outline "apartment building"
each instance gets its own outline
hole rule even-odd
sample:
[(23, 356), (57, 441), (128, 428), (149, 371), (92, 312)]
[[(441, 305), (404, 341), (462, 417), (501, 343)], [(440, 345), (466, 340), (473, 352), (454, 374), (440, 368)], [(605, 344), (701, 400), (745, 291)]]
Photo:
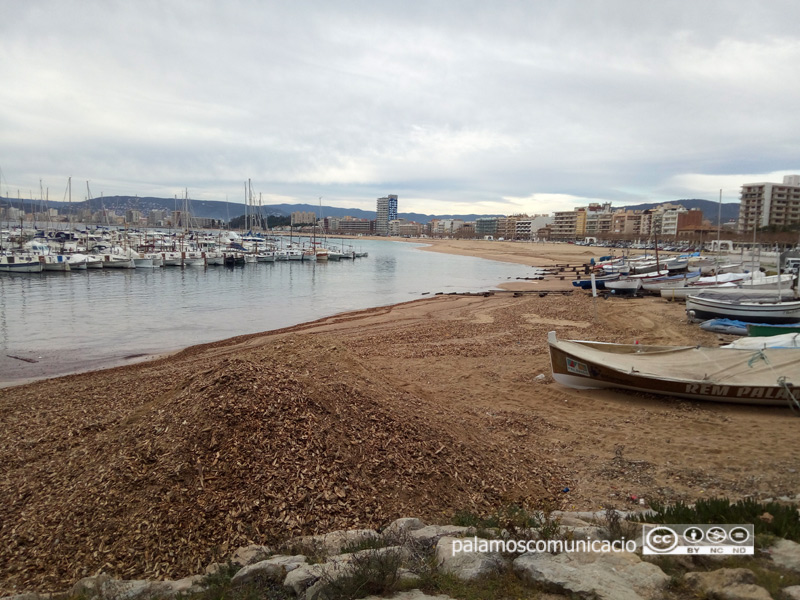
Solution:
[(800, 174), (784, 176), (782, 184), (765, 182), (743, 184), (741, 190), (738, 229), (739, 233), (746, 233), (769, 226), (782, 227), (800, 224)]
[(641, 235), (642, 216), (642, 211), (636, 210), (617, 210), (611, 216), (611, 230), (615, 235), (632, 236), (637, 236)]
[(389, 222), (398, 219), (398, 199), (397, 195), (388, 195), (377, 200), (376, 232), (380, 235), (389, 235)]
[(317, 217), (316, 213), (309, 211), (296, 211), (291, 213), (291, 226), (304, 225), (311, 225), (317, 223)]
[(559, 240), (574, 239), (577, 235), (577, 226), (579, 209), (569, 211), (555, 211), (553, 217), (553, 222), (551, 228), (551, 239)]
[(514, 238), (523, 240), (530, 239), (537, 239), (539, 231), (551, 225), (553, 221), (552, 217), (545, 215), (536, 215), (532, 217), (520, 218), (515, 222), (515, 233)]

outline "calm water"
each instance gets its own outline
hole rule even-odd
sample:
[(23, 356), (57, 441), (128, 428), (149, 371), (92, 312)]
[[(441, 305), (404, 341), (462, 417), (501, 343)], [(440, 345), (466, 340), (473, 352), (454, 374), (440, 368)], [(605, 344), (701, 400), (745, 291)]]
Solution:
[[(238, 335), (280, 328), (347, 311), (391, 304), (421, 298), (423, 293), (487, 290), (511, 278), (535, 276), (535, 268), (418, 250), (416, 245), (389, 241), (358, 241), (355, 248), (369, 252), (370, 257), (336, 262), (284, 262), (251, 264), (233, 269), (221, 267), (118, 270), (92, 270), (34, 275), (0, 275), (0, 383), (96, 368), (131, 360), (131, 355), (155, 354)], [(37, 361), (28, 363), (12, 356)]]

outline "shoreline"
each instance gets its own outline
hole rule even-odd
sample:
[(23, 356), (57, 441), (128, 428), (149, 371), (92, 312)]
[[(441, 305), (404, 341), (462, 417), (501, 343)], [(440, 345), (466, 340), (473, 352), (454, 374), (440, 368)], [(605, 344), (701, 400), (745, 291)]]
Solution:
[[(789, 409), (693, 402), (613, 390), (572, 390), (552, 380), (546, 336), (553, 329), (560, 338), (675, 345), (719, 345), (723, 338), (687, 323), (682, 306), (655, 298), (603, 300), (578, 291), (572, 294), (441, 295), (330, 316), (309, 323), (197, 345), (157, 359), (0, 389), (5, 435), (0, 450), (0, 520), (13, 526), (0, 529), (0, 581), (19, 590), (57, 590), (101, 569), (120, 578), (181, 578), (224, 556), (227, 548), (340, 529), (384, 526), (411, 513), (432, 523), (448, 522), (459, 509), (484, 515), (512, 503), (575, 510), (639, 507), (638, 499), (689, 502), (701, 497), (757, 498), (795, 496), (800, 490), (794, 450), (797, 427)], [(520, 282), (542, 290), (542, 282)]]
[[(73, 359), (65, 369), (57, 364), (46, 366), (41, 374), (0, 381), (0, 389), (11, 388), (56, 378), (111, 369), (158, 359), (164, 356), (172, 355), (197, 345), (204, 345), (223, 341), (231, 338), (223, 338), (195, 344), (167, 351), (106, 358), (99, 361), (95, 360), (82, 363)], [(403, 238), (398, 239), (375, 236), (363, 236), (355, 239), (365, 239), (376, 241), (409, 242), (425, 244), (417, 250), (439, 252), (516, 264), (527, 264), (528, 260), (503, 260), (490, 254), (484, 255), (480, 253), (460, 251), (457, 247), (440, 244), (444, 242), (458, 242), (458, 240), (429, 240), (421, 241)], [(535, 282), (498, 282), (497, 289), (509, 291), (527, 291), (536, 289)], [(552, 289), (572, 289), (571, 283), (552, 280)], [(257, 335), (280, 331), (287, 328), (280, 328), (276, 330), (266, 330), (244, 335)], [(316, 321), (304, 321), (288, 327), (299, 327)], [(7, 355), (11, 359), (24, 360), (15, 356)], [(330, 316), (352, 312), (348, 310)]]

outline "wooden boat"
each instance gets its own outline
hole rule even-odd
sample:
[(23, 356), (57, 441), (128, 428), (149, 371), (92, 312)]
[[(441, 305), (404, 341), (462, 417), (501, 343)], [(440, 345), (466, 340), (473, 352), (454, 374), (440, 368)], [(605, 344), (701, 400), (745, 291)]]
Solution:
[(633, 279), (628, 278), (624, 279), (620, 279), (613, 281), (608, 281), (605, 283), (606, 289), (610, 289), (612, 293), (621, 295), (626, 294), (635, 294), (637, 290), (641, 287), (642, 281), (641, 279)]
[(760, 350), (690, 346), (656, 346), (569, 340), (558, 340), (555, 331), (548, 334), (552, 372), (556, 382), (577, 389), (616, 388), (698, 400), (765, 405), (785, 405), (797, 398), (800, 385), (800, 350), (780, 348)]
[(686, 298), (686, 311), (688, 318), (692, 321), (703, 321), (715, 318), (724, 318), (753, 323), (793, 323), (800, 320), (800, 300), (794, 299), (786, 300), (774, 293), (767, 295), (754, 296), (750, 292), (740, 298), (727, 295), (721, 297), (708, 293), (700, 293), (696, 295), (691, 295)]
[(777, 335), (789, 333), (800, 333), (800, 322), (794, 323), (777, 324), (755, 323), (750, 323), (746, 324), (747, 335), (751, 337), (760, 337)]
[[(698, 294), (702, 291), (713, 291), (720, 294), (738, 295), (743, 292), (752, 292), (757, 294), (772, 293), (777, 295), (779, 289), (782, 296), (792, 296), (796, 294), (790, 289), (793, 282), (793, 276), (789, 274), (784, 274), (780, 276), (764, 276), (760, 274), (738, 274), (723, 274), (719, 276), (703, 277), (681, 288), (667, 288), (660, 291), (662, 298), (679, 301), (685, 300), (686, 296)], [(744, 275), (748, 279), (740, 279)]]
[(648, 291), (658, 292), (664, 289), (682, 288), (691, 283), (699, 279), (701, 275), (700, 271), (694, 271), (696, 272), (651, 279), (643, 281), (642, 288)]
[(649, 281), (666, 277), (669, 275), (669, 271), (666, 269), (659, 270), (655, 270), (643, 273), (634, 274), (626, 276), (629, 279), (639, 279), (643, 281), (641, 282)]
[[(595, 278), (596, 289), (605, 289), (606, 282), (618, 280), (620, 276), (618, 272), (614, 274), (612, 274), (596, 277)], [(587, 279), (573, 280), (572, 285), (579, 288), (589, 290), (591, 289), (591, 278)]]
[[(742, 337), (722, 347), (723, 348), (741, 348), (753, 350), (760, 350), (768, 348), (789, 348), (800, 349), (800, 329), (794, 332), (758, 337)], [(798, 390), (798, 396), (800, 396), (800, 390)]]

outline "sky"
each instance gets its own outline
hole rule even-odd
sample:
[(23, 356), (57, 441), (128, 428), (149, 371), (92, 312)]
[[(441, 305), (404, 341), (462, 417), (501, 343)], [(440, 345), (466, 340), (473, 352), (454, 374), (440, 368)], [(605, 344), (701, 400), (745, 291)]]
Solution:
[(746, 1), (536, 0), (319, 1), (223, 0), (0, 0), (0, 196), (66, 200), (68, 177), (72, 177), (72, 200), (102, 195), (179, 196), (186, 190), (192, 199), (245, 202), (245, 181), (261, 204), (306, 203), (374, 211), (377, 197), (398, 194), (400, 211), (433, 214), (543, 214), (601, 201), (619, 205), (698, 198), (738, 203), (740, 186), (800, 172), (800, 4), (794, 0)]

